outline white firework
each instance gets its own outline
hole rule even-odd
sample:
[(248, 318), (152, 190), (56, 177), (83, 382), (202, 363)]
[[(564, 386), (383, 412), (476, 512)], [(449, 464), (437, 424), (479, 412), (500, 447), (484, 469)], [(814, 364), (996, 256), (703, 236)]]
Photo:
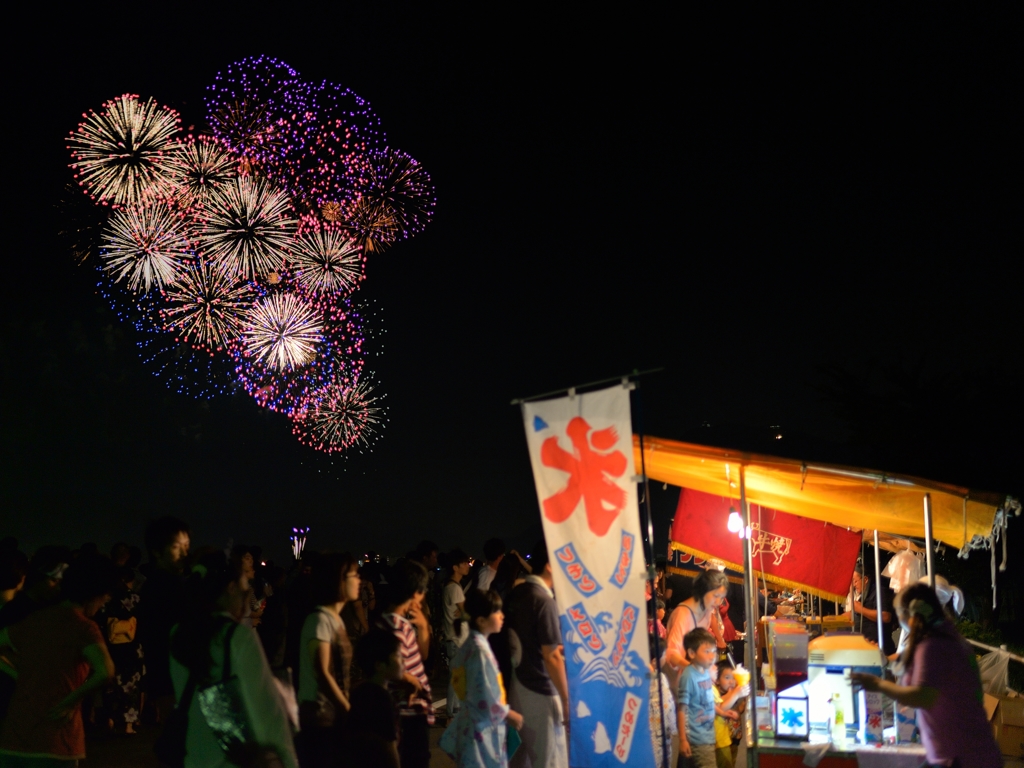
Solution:
[(239, 337), (245, 318), (245, 313), (252, 305), (256, 293), (249, 283), (237, 281), (201, 259), (183, 269), (176, 284), (167, 289), (165, 293), (167, 304), (160, 312), (166, 326), (177, 329), (183, 336), (184, 341), (211, 350), (219, 350)]
[(368, 446), (376, 439), (377, 430), (383, 427), (385, 408), (378, 403), (382, 398), (374, 395), (374, 386), (368, 376), (351, 385), (333, 384), (313, 395), (310, 402), (294, 420), (293, 431), (303, 443), (321, 451), (334, 452), (361, 445)]
[(189, 248), (181, 218), (163, 202), (148, 204), (135, 204), (114, 211), (104, 231), (101, 248), (101, 257), (103, 269), (113, 274), (114, 283), (126, 278), (130, 290), (146, 293), (155, 285), (161, 289), (175, 282), (184, 264), (189, 259)]
[(298, 281), (303, 287), (317, 294), (337, 293), (346, 294), (352, 291), (363, 278), (364, 259), (361, 245), (340, 227), (320, 226), (300, 234), (296, 239), (291, 256), (298, 269)]
[(242, 333), (248, 354), (269, 368), (283, 370), (304, 366), (316, 357), (316, 347), (322, 336), (322, 320), (316, 307), (303, 301), (293, 294), (273, 293), (258, 301), (246, 314), (246, 326)]
[(215, 141), (203, 136), (194, 139), (190, 137), (185, 141), (177, 143), (168, 154), (168, 168), (176, 202), (183, 208), (189, 208), (206, 202), (214, 191), (222, 188), (238, 176), (238, 162), (228, 151)]
[(71, 165), (78, 180), (96, 200), (117, 205), (126, 205), (141, 202), (152, 195), (165, 192), (170, 184), (168, 151), (172, 144), (172, 137), (179, 127), (180, 119), (175, 111), (159, 106), (150, 98), (143, 104), (136, 95), (126, 94), (106, 102), (99, 113), (92, 111), (70, 136), (68, 145), (74, 161)]
[(198, 215), (199, 221), (196, 238), (198, 249), (217, 267), (240, 279), (251, 279), (281, 269), (297, 226), (287, 194), (275, 188), (263, 178), (246, 175), (237, 177), (211, 193)]

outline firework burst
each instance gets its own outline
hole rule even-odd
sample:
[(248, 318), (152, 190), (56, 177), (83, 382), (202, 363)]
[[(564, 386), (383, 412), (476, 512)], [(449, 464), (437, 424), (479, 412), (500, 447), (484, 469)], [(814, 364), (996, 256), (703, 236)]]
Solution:
[(308, 365), (287, 369), (276, 368), (250, 354), (244, 343), (233, 344), (228, 349), (236, 363), (235, 375), (245, 389), (262, 407), (292, 415), (312, 393), (325, 387), (332, 382), (351, 384), (358, 380), (364, 364), (364, 321), (360, 312), (347, 300), (334, 302), (322, 297), (305, 296), (288, 275), (280, 283), (265, 289), (267, 296), (298, 294), (307, 305), (316, 307), (318, 320), (322, 325), (321, 339), (317, 345), (315, 361)]
[(381, 145), (383, 138), (379, 120), (366, 101), (348, 89), (326, 82), (318, 84), (303, 84), (293, 87), (285, 96), (289, 116), (286, 121), (288, 138), (281, 181), (296, 199), (296, 203), (305, 211), (321, 210), (326, 203), (337, 203), (344, 209), (358, 199), (359, 189), (367, 183), (371, 169), (367, 153)]
[(256, 303), (246, 314), (246, 326), (242, 333), (248, 355), (267, 367), (282, 370), (291, 369), (303, 366), (312, 361), (316, 355), (316, 348), (321, 339), (322, 324), (316, 307), (304, 301), (294, 294), (271, 293)]
[(363, 194), (368, 201), (379, 206), (392, 217), (396, 228), (406, 238), (413, 236), (424, 229), (432, 217), (435, 204), (434, 188), (429, 175), (420, 163), (406, 153), (392, 148), (370, 154), (371, 169), (369, 182)]
[(312, 394), (305, 408), (296, 414), (293, 424), (293, 433), (305, 444), (318, 450), (330, 453), (361, 446), (368, 447), (376, 438), (377, 431), (383, 428), (385, 409), (380, 403), (382, 398), (374, 395), (375, 390), (370, 377), (364, 377), (353, 385), (332, 384)]
[(141, 103), (138, 96), (127, 94), (107, 102), (99, 113), (92, 111), (70, 136), (68, 147), (71, 151), (76, 177), (93, 198), (105, 204), (123, 205), (141, 202), (153, 193), (165, 190), (169, 181), (169, 169), (166, 151), (170, 149), (172, 137), (179, 127), (180, 119), (175, 111), (159, 106), (151, 99)]
[[(100, 274), (99, 288), (121, 320), (137, 329), (142, 361), (171, 388), (196, 398), (245, 391), (262, 406), (289, 416), (302, 443), (329, 453), (370, 446), (387, 420), (366, 361), (383, 352), (383, 332), (373, 305), (352, 298), (365, 279), (365, 258), (419, 232), (430, 222), (435, 205), (433, 184), (421, 164), (404, 152), (388, 148), (384, 131), (370, 104), (347, 88), (327, 82), (306, 82), (285, 63), (263, 55), (234, 62), (205, 91), (209, 134), (182, 136), (178, 113), (133, 95), (122, 95), (86, 115), (67, 141), (75, 177), (57, 207), (59, 233), (79, 262), (94, 254)], [(98, 216), (83, 215), (83, 202)]]
[(343, 209), (340, 203), (333, 201), (327, 201), (321, 208), (321, 214), (324, 220), (328, 222), (337, 222), (342, 220), (343, 216)]
[(346, 225), (363, 247), (365, 253), (381, 253), (397, 240), (398, 228), (395, 217), (387, 206), (379, 202), (375, 202), (368, 198), (364, 197), (357, 202), (347, 220)]
[(175, 330), (182, 340), (200, 348), (219, 351), (239, 337), (246, 312), (252, 305), (257, 295), (249, 283), (236, 281), (221, 270), (214, 268), (207, 262), (200, 260), (182, 270), (177, 283), (165, 290), (166, 305), (159, 311), (164, 325), (168, 330)]
[(364, 259), (361, 246), (346, 230), (338, 226), (322, 225), (314, 222), (297, 237), (292, 250), (292, 259), (298, 270), (297, 280), (306, 290), (318, 295), (333, 294), (346, 295), (355, 289), (364, 276)]
[(189, 244), (185, 237), (183, 223), (179, 216), (164, 203), (158, 202), (148, 205), (136, 204), (114, 211), (104, 232), (101, 249), (102, 268), (111, 273), (115, 282), (126, 278), (128, 286), (132, 291), (148, 292), (153, 285), (162, 288), (174, 282), (189, 256)]
[(196, 242), (202, 253), (218, 267), (241, 279), (252, 279), (280, 268), (297, 227), (287, 195), (271, 186), (265, 179), (251, 176), (240, 176), (213, 192), (199, 214)]
[[(285, 150), (285, 135), (282, 129), (286, 115), (285, 95), (293, 90), (298, 82), (298, 73), (285, 63), (270, 57), (261, 56), (247, 58), (232, 64), (223, 72), (217, 75), (213, 84), (209, 86), (206, 101), (212, 131), (230, 150), (260, 164), (276, 160)], [(293, 97), (289, 106), (294, 111), (299, 106)]]
[(203, 136), (196, 138), (189, 137), (186, 141), (177, 143), (168, 156), (169, 175), (174, 189), (174, 199), (180, 207), (187, 209), (208, 201), (214, 192), (220, 190), (232, 181), (238, 174), (238, 162), (234, 157), (215, 141)]

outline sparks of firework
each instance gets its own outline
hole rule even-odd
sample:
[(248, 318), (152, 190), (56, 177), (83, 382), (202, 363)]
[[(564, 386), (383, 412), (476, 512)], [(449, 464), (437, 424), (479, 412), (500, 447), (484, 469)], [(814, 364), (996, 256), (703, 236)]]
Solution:
[(343, 209), (341, 203), (334, 201), (327, 201), (321, 208), (321, 214), (324, 220), (328, 222), (339, 222), (343, 217)]
[(198, 136), (176, 144), (169, 154), (169, 169), (174, 189), (175, 200), (180, 207), (189, 208), (207, 201), (214, 191), (222, 188), (233, 180), (238, 174), (238, 161), (225, 148), (215, 141), (205, 136)]
[(152, 193), (163, 191), (168, 183), (169, 160), (165, 152), (171, 148), (172, 135), (179, 129), (180, 119), (175, 111), (158, 105), (151, 99), (141, 103), (137, 95), (126, 94), (106, 102), (99, 113), (92, 111), (70, 136), (68, 147), (71, 151), (76, 177), (93, 198), (101, 202), (122, 205), (140, 202)]
[(294, 528), (293, 526), (290, 541), (293, 553), (296, 560), (300, 560), (306, 543), (306, 538), (310, 529), (309, 527), (304, 527)]
[(104, 232), (101, 250), (102, 267), (112, 274), (115, 283), (126, 277), (130, 290), (146, 293), (155, 285), (162, 289), (175, 281), (189, 255), (189, 244), (185, 237), (182, 219), (163, 202), (150, 204), (136, 204), (114, 211)]
[(166, 304), (160, 312), (165, 328), (178, 330), (183, 340), (197, 347), (209, 350), (219, 350), (239, 337), (244, 319), (244, 314), (256, 298), (256, 293), (249, 283), (236, 280), (202, 260), (189, 265), (180, 273), (178, 282), (165, 291)]
[(243, 99), (226, 102), (210, 114), (209, 121), (214, 134), (250, 162), (265, 155), (275, 155), (280, 153), (284, 142), (276, 121), (267, 105), (253, 99)]
[(371, 179), (363, 194), (368, 201), (382, 206), (394, 219), (394, 224), (404, 237), (408, 238), (424, 229), (432, 217), (435, 204), (434, 188), (429, 175), (418, 161), (400, 150), (389, 148), (382, 151), (370, 153), (371, 163)]
[(380, 253), (384, 251), (397, 239), (398, 229), (395, 217), (387, 206), (364, 197), (359, 200), (353, 207), (351, 213), (346, 221), (346, 225), (359, 241), (366, 253)]
[(306, 290), (319, 295), (334, 293), (346, 294), (352, 291), (363, 278), (364, 259), (361, 247), (348, 231), (336, 225), (321, 225), (313, 220), (312, 225), (299, 234), (292, 249), (292, 260), (298, 269), (298, 281)]
[(385, 408), (380, 405), (381, 397), (374, 395), (374, 387), (369, 377), (363, 377), (355, 385), (343, 385), (333, 384), (314, 394), (306, 408), (298, 411), (294, 419), (293, 430), (301, 442), (320, 451), (337, 452), (353, 447), (363, 446), (368, 447), (376, 438), (377, 430), (383, 428)]
[(291, 415), (309, 398), (310, 394), (334, 382), (350, 384), (359, 379), (364, 363), (364, 321), (360, 307), (356, 306), (348, 299), (337, 300), (335, 296), (317, 297), (304, 291), (286, 271), (278, 284), (260, 288), (265, 295), (294, 294), (318, 309), (318, 320), (322, 321), (321, 341), (317, 343), (316, 357), (309, 365), (286, 370), (270, 367), (250, 354), (243, 340), (229, 346), (228, 350), (235, 363), (235, 376), (241, 385), (260, 405), (274, 411)]
[[(279, 156), (283, 151), (284, 137), (281, 131), (281, 123), (287, 111), (283, 103), (283, 96), (292, 90), (298, 82), (299, 74), (287, 64), (268, 56), (246, 58), (233, 63), (215, 77), (215, 81), (207, 89), (206, 103), (212, 133), (232, 150), (252, 161), (262, 162)], [(288, 104), (293, 113), (300, 104)]]
[(304, 212), (320, 210), (328, 202), (339, 203), (343, 209), (359, 198), (359, 189), (368, 184), (371, 170), (368, 152), (383, 146), (383, 133), (380, 129), (380, 122), (368, 103), (350, 90), (328, 82), (296, 84), (283, 95), (287, 116), (280, 124), (286, 138), (281, 180), (293, 196), (297, 208)]
[(54, 206), (57, 222), (57, 233), (76, 262), (80, 264), (98, 252), (103, 229), (106, 223), (108, 210), (95, 204), (85, 191), (78, 185), (72, 182), (67, 182)]
[(316, 345), (321, 339), (322, 324), (316, 307), (303, 301), (294, 294), (272, 293), (259, 300), (246, 314), (246, 325), (243, 330), (243, 338), (247, 353), (270, 368), (285, 370), (303, 366), (312, 361), (316, 355)]
[(297, 226), (286, 194), (272, 186), (263, 178), (245, 175), (236, 178), (213, 192), (198, 214), (199, 224), (197, 228), (196, 244), (205, 257), (233, 276), (243, 279), (251, 279), (279, 268), (283, 262)]

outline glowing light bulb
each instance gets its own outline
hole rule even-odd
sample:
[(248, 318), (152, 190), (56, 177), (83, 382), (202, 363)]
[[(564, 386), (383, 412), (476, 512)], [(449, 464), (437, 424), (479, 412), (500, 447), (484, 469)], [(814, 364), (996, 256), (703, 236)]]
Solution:
[(728, 530), (732, 533), (740, 533), (743, 527), (742, 520), (738, 512), (734, 509), (730, 509), (727, 526)]

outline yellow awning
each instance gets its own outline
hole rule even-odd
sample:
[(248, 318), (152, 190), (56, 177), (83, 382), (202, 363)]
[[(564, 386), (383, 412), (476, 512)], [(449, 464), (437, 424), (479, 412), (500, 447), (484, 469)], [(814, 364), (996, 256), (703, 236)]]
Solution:
[[(949, 545), (960, 549), (976, 535), (989, 537), (1002, 500), (1000, 496), (910, 477), (889, 475), (877, 471), (752, 454), (645, 436), (644, 441), (647, 476), (652, 480), (723, 496), (739, 498), (739, 467), (744, 465), (747, 501), (786, 512), (854, 529), (877, 530), (902, 536), (924, 537), (923, 498), (925, 493), (931, 493), (933, 537)], [(640, 472), (641, 462), (638, 436), (634, 435), (636, 469)]]

